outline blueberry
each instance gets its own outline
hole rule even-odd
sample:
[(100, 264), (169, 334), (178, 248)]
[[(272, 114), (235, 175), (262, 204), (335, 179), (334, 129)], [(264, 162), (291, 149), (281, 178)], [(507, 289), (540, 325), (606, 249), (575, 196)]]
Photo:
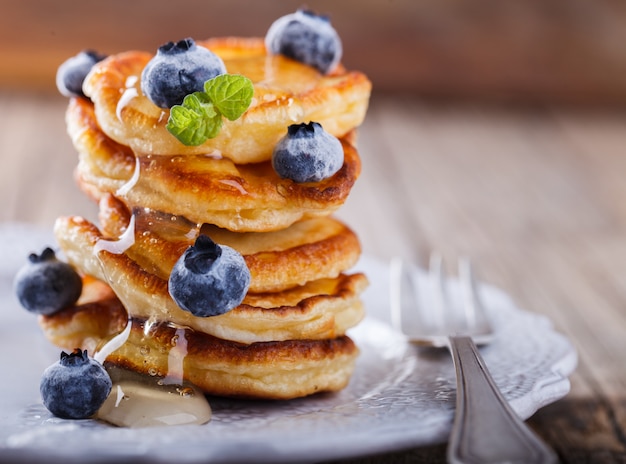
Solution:
[(112, 382), (110, 376), (101, 364), (87, 355), (87, 351), (76, 349), (70, 354), (62, 352), (59, 361), (44, 370), (40, 384), (40, 391), (45, 407), (53, 414), (61, 418), (72, 419), (85, 419), (94, 415), (102, 405), (108, 396), (112, 388)]
[(50, 248), (45, 248), (40, 256), (34, 253), (29, 256), (29, 262), (22, 267), (17, 273), (14, 280), (14, 290), (21, 305), (29, 311), (39, 314), (50, 315), (76, 302), (82, 293), (82, 279), (72, 266), (67, 263), (57, 259), (54, 251)]
[(176, 43), (170, 42), (159, 47), (156, 55), (148, 62), (141, 75), (141, 88), (143, 93), (156, 105), (162, 108), (170, 108), (175, 105), (181, 104), (185, 96), (197, 91), (203, 91), (204, 82), (226, 72), (225, 64), (219, 57), (209, 50), (203, 47), (198, 47), (193, 39), (187, 38)]
[(177, 304), (183, 309), (201, 317), (213, 316), (225, 313), (238, 306), (246, 295), (251, 279), (249, 270), (241, 254), (227, 246), (217, 244), (206, 235), (199, 235), (194, 245), (189, 247), (175, 264), (169, 278), (169, 293)]
[(107, 56), (91, 50), (85, 50), (74, 56), (68, 59), (59, 66), (56, 76), (56, 84), (58, 89), (61, 94), (67, 97), (74, 97), (76, 96), (85, 97), (82, 88), (83, 83), (85, 78), (95, 64), (103, 59)]
[(333, 175), (342, 167), (344, 160), (343, 147), (338, 139), (325, 131), (319, 123), (315, 122), (296, 124), (288, 126), (287, 135), (280, 140), (275, 147), (272, 156), (272, 166), (280, 177), (287, 178), (299, 183), (320, 181)]
[(271, 53), (283, 55), (314, 67), (324, 74), (333, 70), (342, 58), (342, 43), (337, 33), (326, 16), (319, 15), (307, 10), (300, 9), (294, 13), (278, 18), (270, 27), (265, 38), (266, 49)]

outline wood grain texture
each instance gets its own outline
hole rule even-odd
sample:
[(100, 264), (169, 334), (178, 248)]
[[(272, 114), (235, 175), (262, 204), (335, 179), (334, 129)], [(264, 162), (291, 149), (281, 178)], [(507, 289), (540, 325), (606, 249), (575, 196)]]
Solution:
[[(557, 450), (563, 463), (626, 463), (626, 197), (626, 115), (623, 111), (593, 110), (582, 111), (552, 107), (512, 107), (471, 104), (436, 104), (415, 98), (393, 98), (376, 95), (358, 138), (364, 171), (339, 215), (358, 232), (365, 252), (384, 260), (399, 256), (425, 263), (431, 249), (440, 249), (448, 263), (465, 254), (475, 261), (480, 278), (507, 291), (522, 308), (550, 317), (556, 329), (570, 339), (579, 352), (579, 366), (571, 378), (572, 390), (567, 397), (538, 411), (528, 423)], [(2, 221), (23, 221), (49, 227), (59, 214), (79, 214), (94, 218), (95, 207), (79, 193), (71, 177), (77, 157), (65, 133), (63, 117), (66, 102), (62, 97), (0, 94), (0, 192)], [(376, 463), (445, 462), (444, 445), (346, 461), (352, 464)]]
[(107, 0), (65, 0), (61, 3), (42, 0), (0, 0), (0, 86), (54, 92), (54, 74), (60, 63), (82, 49), (91, 48), (108, 54), (130, 49), (154, 50), (163, 43), (189, 36), (199, 39), (226, 35), (263, 36), (274, 19), (304, 5), (330, 16), (344, 43), (346, 65), (369, 74), (378, 92), (413, 92), (424, 96), (476, 98), (504, 100), (623, 105), (626, 99), (626, 4), (619, 0), (364, 0), (357, 2), (338, 2), (331, 0), (260, 2), (252, 0), (182, 0), (175, 2), (160, 0)]
[[(626, 458), (626, 369), (623, 358), (626, 353), (626, 236), (624, 199), (626, 195), (626, 115), (622, 112), (575, 112), (550, 108), (515, 108), (424, 104), (418, 100), (375, 99), (365, 126), (360, 133), (360, 145), (364, 154), (364, 173), (344, 213), (349, 222), (360, 232), (366, 250), (385, 257), (397, 255), (425, 262), (430, 249), (440, 249), (449, 262), (461, 256), (470, 256), (477, 262), (483, 279), (509, 292), (521, 307), (549, 316), (557, 329), (571, 339), (579, 352), (579, 366), (572, 378), (572, 390), (567, 398), (538, 412), (529, 422), (557, 450), (563, 462), (624, 462)], [(391, 462), (406, 462), (404, 454)], [(446, 462), (442, 454), (433, 462)], [(367, 207), (367, 216), (359, 212)]]

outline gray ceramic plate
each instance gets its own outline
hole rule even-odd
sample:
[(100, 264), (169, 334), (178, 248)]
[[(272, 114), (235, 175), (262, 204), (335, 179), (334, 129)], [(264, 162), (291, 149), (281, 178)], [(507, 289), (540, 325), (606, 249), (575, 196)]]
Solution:
[[(38, 392), (39, 378), (44, 368), (58, 359), (59, 351), (45, 342), (36, 323), (36, 317), (20, 308), (11, 289), (13, 275), (29, 253), (51, 243), (50, 234), (15, 224), (0, 225), (0, 307), (2, 312), (0, 372), (4, 375), (0, 390), (0, 461), (91, 462), (122, 461), (145, 462), (308, 462), (359, 456), (446, 441), (453, 420), (455, 380), (451, 359), (446, 351), (423, 350), (411, 345), (388, 325), (388, 270), (386, 264), (365, 257), (358, 266), (371, 279), (371, 285), (364, 297), (369, 315), (351, 334), (361, 349), (355, 374), (349, 386), (342, 392), (286, 402), (234, 401), (210, 398), (215, 417), (204, 426), (182, 426), (141, 429), (125, 429), (90, 420), (70, 421), (55, 418), (42, 406)], [(568, 340), (554, 330), (546, 318), (520, 310), (505, 294), (494, 288), (482, 286), (481, 291), (498, 331), (495, 342), (481, 351), (498, 385), (519, 415), (526, 419), (538, 409), (564, 396), (569, 390), (568, 375), (576, 368), (576, 352)]]

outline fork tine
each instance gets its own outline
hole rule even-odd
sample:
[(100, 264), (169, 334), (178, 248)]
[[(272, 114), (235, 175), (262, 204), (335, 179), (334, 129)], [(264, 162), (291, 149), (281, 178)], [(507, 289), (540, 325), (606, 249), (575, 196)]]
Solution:
[(413, 315), (414, 309), (417, 303), (418, 297), (417, 281), (415, 280), (417, 273), (411, 264), (399, 258), (391, 260), (390, 267), (390, 272), (391, 298), (390, 302), (391, 306), (391, 323), (394, 328), (408, 335), (409, 335), (407, 321), (411, 319), (409, 316)]
[(445, 272), (443, 264), (443, 259), (441, 254), (437, 252), (432, 252), (430, 257), (429, 268), (429, 277), (431, 288), (432, 311), (431, 313), (432, 317), (431, 324), (434, 330), (439, 331), (443, 329), (446, 323), (446, 314), (450, 308), (446, 286)]
[(477, 321), (477, 316), (478, 304), (473, 272), (470, 260), (464, 257), (459, 260), (458, 266), (460, 282), (462, 290), (463, 308), (467, 324), (470, 329), (476, 327)]
[(468, 330), (475, 333), (474, 338), (475, 343), (479, 345), (487, 342), (490, 335), (491, 331), (486, 313), (478, 292), (471, 262), (468, 258), (463, 258), (459, 260), (459, 275), (462, 288), (463, 309), (467, 323)]
[(390, 313), (392, 326), (397, 330), (403, 333), (417, 343), (423, 343), (417, 339), (431, 336), (433, 330), (441, 330), (440, 321), (435, 321), (433, 315), (434, 311), (424, 309), (429, 308), (430, 301), (424, 301), (425, 296), (432, 296), (432, 292), (422, 292), (422, 284), (419, 269), (413, 263), (397, 258), (390, 262), (390, 282), (391, 288), (390, 297)]

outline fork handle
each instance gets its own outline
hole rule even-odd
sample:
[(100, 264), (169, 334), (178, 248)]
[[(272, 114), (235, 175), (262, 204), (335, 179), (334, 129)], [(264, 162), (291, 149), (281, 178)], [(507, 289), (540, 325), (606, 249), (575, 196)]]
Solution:
[(456, 413), (448, 449), (448, 461), (453, 464), (482, 463), (557, 463), (556, 454), (534, 434), (516, 414), (505, 400), (492, 379), (476, 346), (469, 336), (449, 336), (449, 343), (456, 371), (457, 387)]

